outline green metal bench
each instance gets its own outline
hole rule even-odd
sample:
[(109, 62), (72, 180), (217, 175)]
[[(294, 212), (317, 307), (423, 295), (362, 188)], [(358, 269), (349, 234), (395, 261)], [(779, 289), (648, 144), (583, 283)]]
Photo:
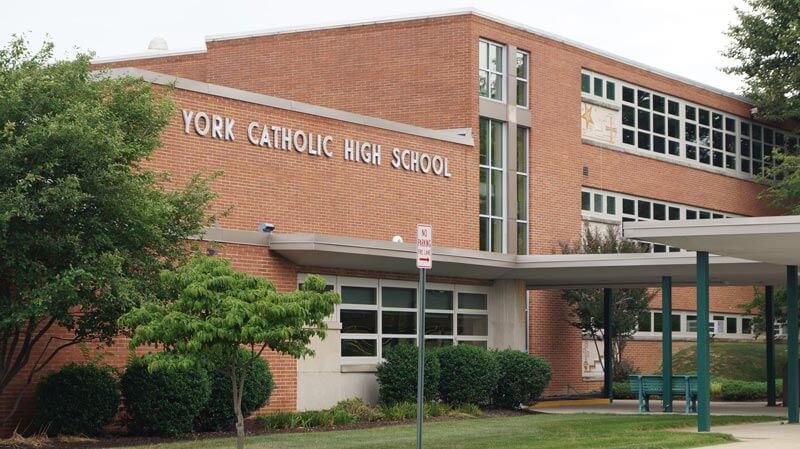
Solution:
[[(649, 412), (649, 398), (651, 395), (658, 396), (663, 396), (663, 376), (659, 375), (630, 375), (629, 380), (631, 392), (638, 395), (638, 412)], [(673, 396), (681, 396), (685, 398), (685, 413), (696, 412), (697, 394), (697, 375), (673, 375), (671, 392)]]

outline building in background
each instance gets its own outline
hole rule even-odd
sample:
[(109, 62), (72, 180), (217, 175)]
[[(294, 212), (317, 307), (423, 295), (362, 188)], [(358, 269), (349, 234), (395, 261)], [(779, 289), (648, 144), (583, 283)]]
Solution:
[[(746, 99), (596, 49), (470, 9), (431, 16), (355, 24), (208, 37), (205, 51), (157, 52), (95, 61), (98, 69), (144, 77), (160, 87), (180, 77), (174, 88), (162, 88), (176, 102), (172, 122), (149, 166), (172, 173), (172, 182), (179, 186), (197, 172), (225, 171), (215, 184), (218, 208), (234, 206), (204, 237), (238, 268), (271, 279), (281, 291), (294, 289), (308, 273), (321, 273), (344, 300), (331, 320), (328, 339), (315, 343), (316, 357), (297, 361), (275, 354), (267, 354), (277, 385), (269, 409), (317, 409), (356, 395), (376, 401), (375, 367), (386, 347), (416, 338), (416, 282), (408, 245), (395, 242), (395, 235), (412, 242), (417, 223), (431, 223), (441, 269), (430, 276), (425, 346), (460, 344), (526, 350), (551, 362), (555, 374), (546, 394), (560, 396), (601, 390), (597, 353), (572, 325), (560, 290), (529, 290), (530, 282), (501, 270), (523, 255), (552, 255), (559, 243), (579, 239), (583, 226), (615, 225), (628, 220), (723, 220), (727, 217), (775, 215), (757, 196), (763, 187), (755, 181), (772, 149), (797, 140), (779, 127), (752, 120)], [(711, 309), (718, 338), (752, 340), (751, 321), (738, 306), (752, 298), (752, 287), (718, 287), (711, 289)], [(643, 371), (657, 370), (660, 362), (660, 297), (655, 298), (626, 354)], [(675, 350), (689, 344), (696, 329), (693, 288), (676, 288), (673, 294)], [(114, 363), (125, 364), (124, 341), (119, 341)], [(258, 231), (264, 221), (276, 225), (271, 235)], [(677, 248), (653, 245), (652, 252), (679, 252)], [(77, 352), (61, 356), (59, 363), (80, 357)]]

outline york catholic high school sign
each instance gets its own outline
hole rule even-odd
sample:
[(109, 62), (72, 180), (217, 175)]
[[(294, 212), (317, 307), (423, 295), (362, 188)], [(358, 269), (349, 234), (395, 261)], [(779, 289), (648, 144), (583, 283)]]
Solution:
[(233, 142), (241, 132), (251, 145), (330, 159), (334, 157), (337, 149), (341, 152), (345, 160), (369, 165), (381, 166), (385, 155), (390, 157), (389, 165), (395, 169), (450, 178), (452, 174), (449, 169), (448, 158), (423, 152), (395, 147), (385, 153), (381, 144), (350, 139), (337, 140), (332, 136), (299, 129), (295, 129), (253, 121), (244, 129), (238, 130), (234, 118), (188, 110), (182, 110), (184, 134), (194, 134), (201, 137)]

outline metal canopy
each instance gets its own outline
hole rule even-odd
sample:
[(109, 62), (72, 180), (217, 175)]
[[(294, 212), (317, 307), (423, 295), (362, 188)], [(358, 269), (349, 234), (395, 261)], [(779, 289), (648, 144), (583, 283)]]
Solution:
[(678, 247), (690, 251), (706, 251), (713, 254), (741, 258), (750, 260), (782, 265), (800, 265), (800, 216), (775, 216), (768, 217), (730, 218), (722, 220), (699, 220), (632, 222), (623, 223), (623, 235), (627, 238)]
[[(694, 285), (696, 278), (695, 253), (639, 254), (541, 255), (520, 256), (433, 246), (434, 263), (429, 275), (493, 280), (522, 279), (530, 289), (585, 287), (655, 286), (659, 284), (663, 276), (671, 276), (674, 285)], [(270, 237), (269, 245), (271, 250), (301, 266), (353, 269), (415, 274), (415, 246), (411, 244), (317, 234), (276, 234)], [(722, 256), (712, 256), (710, 261), (713, 267), (710, 283), (721, 285), (783, 284), (785, 280), (785, 267)]]

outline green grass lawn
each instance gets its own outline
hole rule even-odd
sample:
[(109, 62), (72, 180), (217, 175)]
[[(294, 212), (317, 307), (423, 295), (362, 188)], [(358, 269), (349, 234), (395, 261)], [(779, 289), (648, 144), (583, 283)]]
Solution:
[[(675, 432), (670, 429), (694, 427), (697, 418), (689, 416), (628, 415), (535, 415), (466, 419), (427, 423), (424, 428), (426, 449), (485, 449), (500, 448), (507, 449), (536, 447), (544, 449), (567, 448), (686, 448), (717, 444), (733, 441), (731, 436), (713, 433)], [(291, 449), (331, 448), (410, 449), (415, 446), (415, 425), (399, 425), (367, 429), (323, 432), (287, 433), (248, 437), (246, 447), (264, 449), (282, 448)], [(235, 448), (235, 438), (189, 441), (149, 446), (162, 449), (205, 448)], [(712, 417), (712, 425), (720, 425), (775, 420), (767, 417)]]
[[(711, 346), (711, 376), (738, 380), (755, 381), (766, 381), (766, 345), (762, 343), (726, 343), (714, 342)], [(676, 353), (673, 358), (673, 374), (696, 373), (696, 346), (690, 346)], [(786, 361), (786, 344), (775, 344), (776, 376), (782, 378), (782, 369)]]

